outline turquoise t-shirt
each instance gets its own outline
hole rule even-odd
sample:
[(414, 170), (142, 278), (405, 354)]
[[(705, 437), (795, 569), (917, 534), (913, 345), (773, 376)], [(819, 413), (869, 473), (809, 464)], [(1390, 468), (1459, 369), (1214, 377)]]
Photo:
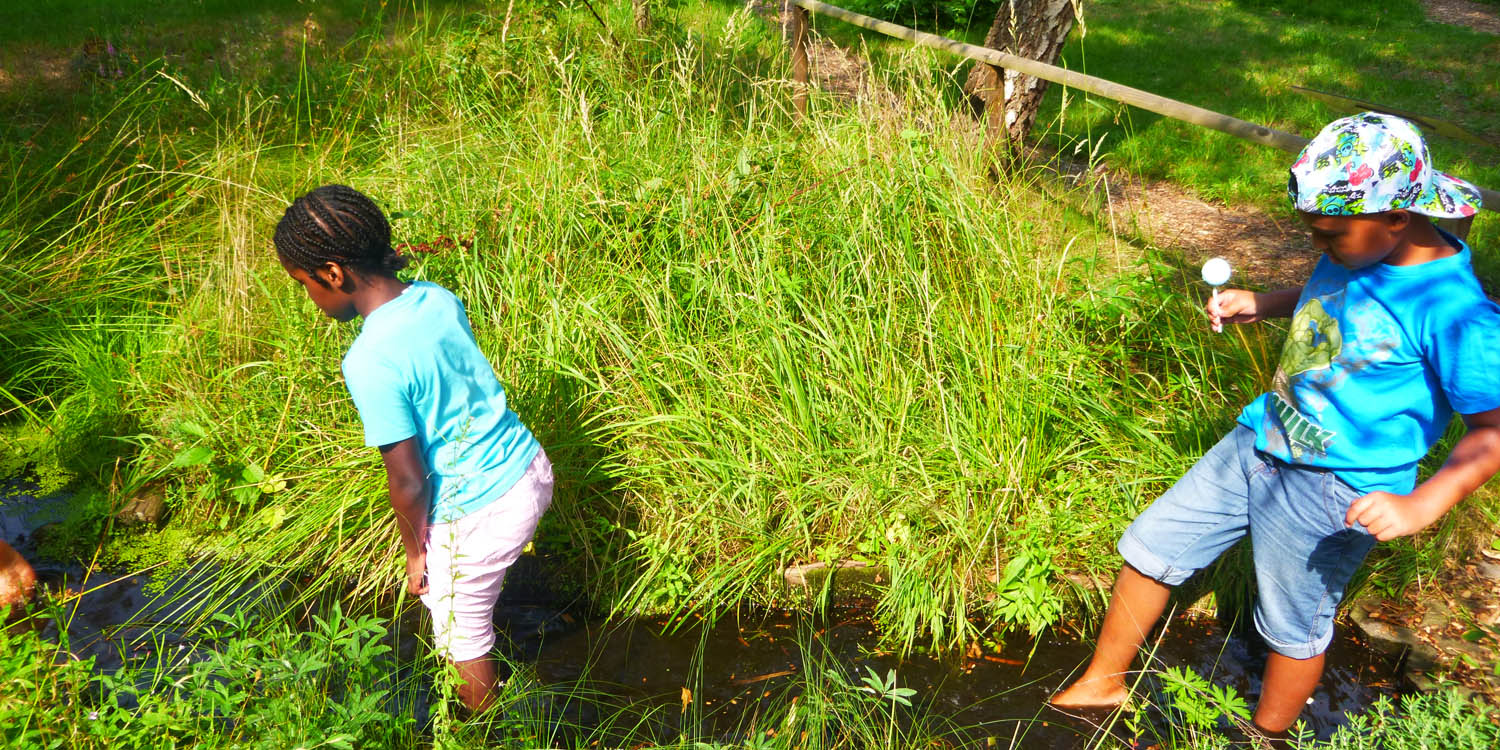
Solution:
[(342, 362), (345, 381), (363, 423), (366, 445), (383, 446), (417, 436), (427, 464), (433, 501), (430, 516), (434, 522), (449, 522), (477, 511), (503, 495), (521, 478), (540, 448), (536, 439), (507, 406), (506, 396), (488, 361), (479, 350), (460, 300), (439, 285), (421, 281), (410, 284), (402, 294), (371, 312)]
[(1271, 389), (1244, 408), (1237, 421), (1257, 432), (1256, 448), (1289, 462), (1328, 468), (1357, 490), (1408, 493), (1414, 488), (1418, 463), (1444, 432), (1454, 412), (1472, 414), (1500, 407), (1500, 308), (1486, 298), (1473, 273), (1469, 247), (1446, 232), (1443, 236), (1459, 253), (1413, 266), (1376, 265), (1352, 271), (1322, 257), (1301, 293)]

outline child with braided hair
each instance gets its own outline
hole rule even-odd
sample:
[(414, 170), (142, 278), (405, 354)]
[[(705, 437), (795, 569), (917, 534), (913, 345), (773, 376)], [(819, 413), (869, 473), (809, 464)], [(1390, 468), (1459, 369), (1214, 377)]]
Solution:
[(432, 613), (434, 641), (458, 670), (460, 700), (473, 711), (492, 704), (497, 678), (492, 649), (494, 642), (493, 612), (507, 568), (520, 556), (551, 500), (554, 481), (549, 460), (529, 430), (508, 407), (504, 391), (476, 342), (461, 302), (451, 293), (430, 281), (404, 282), (396, 275), (407, 263), (390, 245), (390, 225), (372, 199), (343, 185), (324, 185), (295, 200), (276, 227), (273, 241), (282, 266), (326, 315), (342, 322), (363, 317), (362, 329), (342, 361), (344, 379), (364, 426), (365, 444), (379, 448), (406, 561), (407, 591), (419, 597)]

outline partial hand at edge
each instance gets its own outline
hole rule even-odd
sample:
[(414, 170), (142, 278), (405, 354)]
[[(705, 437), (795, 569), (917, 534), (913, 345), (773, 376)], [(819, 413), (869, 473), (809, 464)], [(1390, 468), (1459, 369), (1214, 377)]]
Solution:
[(1436, 507), (1414, 495), (1400, 495), (1377, 490), (1360, 498), (1350, 506), (1345, 519), (1346, 527), (1352, 527), (1356, 522), (1364, 526), (1380, 542), (1417, 533), (1431, 524), (1443, 515), (1448, 507)]
[(407, 556), (406, 561), (407, 590), (411, 595), (419, 596), (427, 593), (429, 589), (425, 558), (425, 552), (415, 557)]

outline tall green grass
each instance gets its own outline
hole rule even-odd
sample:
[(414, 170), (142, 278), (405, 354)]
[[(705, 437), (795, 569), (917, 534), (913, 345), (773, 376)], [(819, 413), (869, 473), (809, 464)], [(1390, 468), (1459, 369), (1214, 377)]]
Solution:
[[(323, 182), (347, 182), (377, 197), (393, 219), (397, 240), (437, 246), (412, 272), (456, 290), (517, 411), (553, 456), (560, 485), (536, 544), (602, 612), (720, 613), (739, 604), (789, 601), (779, 572), (790, 563), (858, 557), (886, 567), (878, 606), (888, 637), (909, 648), (1041, 630), (1078, 611), (1061, 574), (1086, 571), (1108, 579), (1118, 531), (1231, 424), (1236, 410), (1267, 383), (1278, 342), (1274, 329), (1210, 335), (1179, 263), (1112, 235), (1039, 172), (992, 182), (974, 130), (950, 105), (951, 71), (927, 52), (907, 51), (874, 72), (895, 106), (821, 98), (809, 122), (791, 122), (784, 53), (777, 32), (735, 5), (698, 7), (644, 38), (623, 31), (625, 6), (606, 8), (607, 34), (583, 8), (515, 3), (465, 13), (415, 6), (367, 28), (343, 49), (316, 50), (285, 79), (234, 88), (221, 77), (167, 79), (146, 69), (101, 118), (80, 177), (28, 168), (23, 199), (7, 204), (3, 324), (13, 356), (0, 370), (11, 403), (7, 463), (103, 488), (87, 508), (96, 525), (75, 539), (93, 548), (113, 503), (147, 485), (163, 485), (171, 511), (165, 556), (211, 555), (227, 563), (222, 578), (201, 584), (229, 593), (248, 580), (298, 579), (308, 597), (335, 590), (357, 605), (391, 594), (397, 545), (376, 453), (365, 448), (337, 366), (356, 329), (324, 320), (274, 262), (270, 232), (289, 198)], [(174, 111), (212, 119), (209, 128), (172, 129)]]
[[(536, 544), (602, 612), (720, 613), (744, 602), (790, 602), (779, 571), (790, 563), (858, 557), (886, 567), (877, 605), (887, 638), (904, 647), (1006, 637), (1055, 625), (1081, 612), (1063, 573), (1110, 574), (1118, 530), (1219, 435), (1268, 378), (1279, 340), (1274, 329), (1208, 334), (1176, 258), (1133, 245), (1074, 207), (1076, 198), (1035, 173), (992, 183), (975, 134), (952, 108), (947, 63), (920, 51), (890, 56), (874, 73), (896, 107), (819, 98), (808, 123), (790, 122), (784, 54), (774, 30), (730, 5), (685, 10), (647, 38), (626, 33), (625, 6), (603, 8), (614, 42), (584, 9), (516, 3), (465, 13), (422, 7), (397, 8), (342, 49), (314, 50), (284, 78), (241, 85), (210, 73), (165, 78), (146, 68), (101, 99), (86, 141), (40, 166), (19, 160), (0, 220), (0, 333), (12, 353), (0, 367), (7, 408), (3, 465), (86, 487), (74, 547), (105, 562), (215, 557), (223, 574), (194, 584), (228, 596), (253, 579), (261, 592), (295, 580), (294, 601), (266, 600), (257, 611), (294, 611), (330, 595), (361, 611), (394, 591), (397, 546), (380, 470), (339, 380), (338, 362), (356, 330), (323, 320), (273, 260), (269, 233), (289, 198), (322, 182), (344, 181), (377, 196), (394, 220), (397, 240), (434, 246), (412, 272), (456, 290), (516, 409), (554, 457), (560, 488)], [(859, 675), (810, 673), (761, 747), (923, 747), (950, 728), (862, 689)], [(315, 681), (260, 693), (260, 708), (308, 704), (354, 723), (301, 727), (398, 744), (420, 742), (418, 728), (337, 707), (336, 689)], [(36, 689), (0, 696), (78, 719), (93, 689), (83, 675), (50, 671), (46, 643), (4, 650)], [(555, 724), (526, 712), (525, 680), (515, 680), (509, 724), (437, 729), (460, 744), (485, 732), (521, 744), (563, 744)], [(165, 533), (105, 533), (110, 509), (145, 485), (164, 486), (171, 513)], [(196, 695), (191, 710), (152, 703), (176, 729), (253, 742), (250, 726), (209, 722)], [(241, 661), (309, 655), (271, 621), (247, 633)], [(582, 693), (614, 717), (583, 733), (585, 742), (643, 738), (638, 715)], [(1450, 526), (1401, 550), (1431, 566), (1459, 529)], [(1434, 725), (1458, 726), (1454, 705), (1433, 703)], [(1217, 734), (1185, 730), (1179, 746), (1212, 746)], [(120, 729), (151, 712), (111, 712)]]

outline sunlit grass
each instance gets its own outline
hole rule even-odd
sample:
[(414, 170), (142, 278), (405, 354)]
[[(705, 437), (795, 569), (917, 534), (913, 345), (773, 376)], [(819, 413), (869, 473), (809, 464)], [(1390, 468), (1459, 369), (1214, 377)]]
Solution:
[[(35, 416), (31, 433), (76, 412), (81, 433), (104, 421), (139, 451), (122, 464), (92, 465), (119, 441), (38, 441), (28, 460), (93, 477), (122, 496), (149, 482), (165, 482), (174, 525), (196, 532), (200, 550), (241, 560), (246, 576), (310, 571), (356, 600), (388, 590), (395, 545), (375, 452), (360, 448), (358, 422), (338, 380), (337, 362), (356, 329), (323, 320), (274, 264), (267, 235), (288, 197), (322, 181), (347, 181), (375, 195), (394, 218), (398, 242), (457, 236), (474, 240), (419, 259), (414, 273), (454, 288), (465, 301), (483, 349), (560, 469), (560, 497), (540, 532), (539, 551), (559, 560), (598, 607), (615, 612), (714, 610), (734, 601), (781, 601), (780, 570), (791, 563), (854, 557), (887, 566), (894, 581), (881, 608), (899, 642), (965, 643), (990, 624), (1056, 621), (1062, 599), (1015, 604), (999, 574), (1018, 555), (1108, 577), (1117, 531), (1211, 442), (1266, 379), (1275, 331), (1209, 336), (1176, 266), (1115, 238), (1028, 173), (993, 185), (970, 130), (952, 125), (926, 52), (876, 74), (907, 99), (897, 110), (854, 109), (828, 98), (801, 128), (789, 122), (778, 37), (742, 12), (614, 46), (589, 15), (534, 9), (428, 16), (391, 45), (401, 56), (354, 53), (357, 67), (308, 68), (288, 94), (227, 96), (212, 140), (169, 167), (149, 157), (117, 171), (15, 244), (12, 344), (21, 351), (4, 386)], [(179, 87), (150, 78), (121, 117), (125, 124)]]
[[(457, 292), (516, 410), (548, 449), (559, 476), (558, 494), (536, 546), (601, 613), (719, 613), (743, 602), (791, 602), (780, 571), (793, 563), (856, 557), (885, 567), (878, 608), (884, 637), (904, 648), (1021, 636), (1080, 612), (1060, 573), (1111, 574), (1118, 531), (1228, 427), (1239, 407), (1265, 386), (1279, 341), (1275, 329), (1210, 335), (1176, 259), (1130, 243), (1071, 206), (1074, 195), (1031, 172), (992, 182), (973, 131), (950, 105), (953, 69), (930, 52), (898, 53), (872, 72), (901, 105), (887, 109), (820, 96), (808, 123), (791, 123), (783, 48), (775, 31), (731, 5), (690, 7), (652, 36), (624, 34), (623, 5), (609, 10), (615, 41), (581, 8), (515, 3), (462, 15), (431, 8), (300, 67), (277, 86), (213, 89), (190, 77), (180, 83), (206, 98), (211, 128), (175, 131), (173, 112), (202, 113), (177, 83), (144, 71), (101, 115), (93, 139), (53, 169), (26, 168), (0, 214), (0, 335), (13, 353), (0, 367), (7, 403), (5, 466), (103, 489), (94, 527), (77, 537), (93, 552), (111, 503), (152, 482), (165, 485), (176, 556), (212, 556), (224, 573), (203, 584), (228, 597), (244, 586), (297, 580), (288, 608), (332, 595), (361, 610), (393, 596), (397, 545), (376, 452), (365, 448), (337, 366), (356, 329), (324, 320), (274, 261), (269, 234), (289, 198), (326, 181), (347, 182), (375, 196), (393, 219), (397, 242), (472, 238), (416, 260), (413, 273)], [(1461, 529), (1447, 528), (1409, 549), (1440, 550)], [(1025, 556), (1029, 574), (1006, 579), (1007, 565)]]
[[(1150, 0), (1146, 2), (1099, 0), (1083, 4), (1085, 22), (1064, 48), (1060, 65), (1309, 138), (1330, 120), (1346, 115), (1291, 89), (1300, 86), (1448, 120), (1492, 143), (1487, 147), (1428, 134), (1437, 167), (1491, 189), (1500, 191), (1500, 58), (1494, 35), (1426, 20), (1421, 3), (1411, 0), (1309, 4), (1276, 0)], [(1291, 215), (1284, 194), (1288, 156), (1282, 152), (1132, 108), (1113, 101), (1052, 86), (1039, 119), (1047, 140), (1064, 152), (1099, 153), (1107, 164), (1130, 174), (1184, 186), (1206, 200)], [(814, 28), (850, 49), (867, 50), (880, 65), (901, 54), (908, 44), (831, 19), (814, 16)], [(1482, 279), (1496, 280), (1494, 211), (1478, 217), (1470, 235)], [(982, 43), (988, 19), (962, 30), (927, 29)], [(970, 63), (945, 55), (940, 64), (959, 69), (961, 81)]]

